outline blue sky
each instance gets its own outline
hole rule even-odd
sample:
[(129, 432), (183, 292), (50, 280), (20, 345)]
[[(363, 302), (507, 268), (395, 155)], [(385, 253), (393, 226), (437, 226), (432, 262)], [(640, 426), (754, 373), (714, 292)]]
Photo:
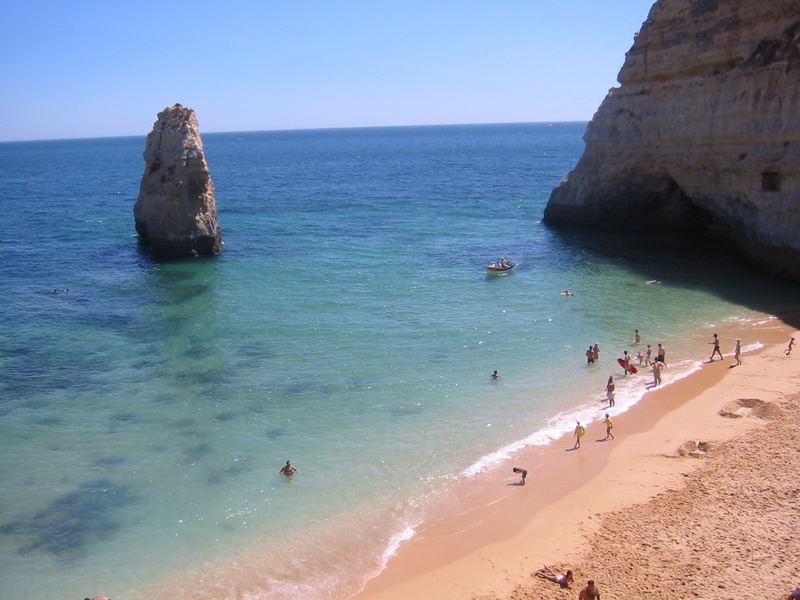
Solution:
[(298, 0), (153, 2), (0, 0), (0, 141), (147, 134), (160, 110), (177, 102), (197, 110), (202, 132), (390, 125), (589, 120), (616, 78), (633, 38), (648, 14), (652, 0), (596, 0), (328, 1)]

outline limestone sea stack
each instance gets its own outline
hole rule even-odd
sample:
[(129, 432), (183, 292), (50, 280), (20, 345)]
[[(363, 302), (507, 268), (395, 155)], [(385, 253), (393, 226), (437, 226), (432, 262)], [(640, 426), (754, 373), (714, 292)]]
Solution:
[(220, 250), (221, 234), (217, 219), (215, 190), (205, 158), (197, 117), (194, 110), (176, 104), (160, 112), (151, 132), (147, 136), (144, 154), (145, 169), (140, 186), (140, 192), (134, 208), (135, 227), (140, 236), (150, 247), (154, 255), (160, 258), (174, 258), (201, 255), (214, 255)]
[(800, 0), (659, 0), (654, 3), (618, 75), (620, 87), (611, 89), (585, 131), (585, 152), (576, 167), (552, 192), (544, 217), (549, 224), (573, 224), (609, 228), (676, 231), (727, 240), (742, 253), (774, 274), (800, 280)]

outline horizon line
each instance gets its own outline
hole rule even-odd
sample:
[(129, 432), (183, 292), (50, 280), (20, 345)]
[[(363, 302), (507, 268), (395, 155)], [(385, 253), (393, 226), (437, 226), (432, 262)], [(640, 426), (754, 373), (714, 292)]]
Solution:
[[(201, 133), (201, 137), (206, 135), (229, 134), (260, 133), (327, 131), (343, 130), (405, 128), (425, 127), (472, 126), (504, 125), (566, 124), (573, 123), (588, 123), (590, 120), (557, 120), (553, 121), (509, 121), (487, 122), (455, 123), (432, 123), (392, 125), (365, 125), (321, 127), (288, 128), (243, 130), (209, 131)], [(39, 138), (4, 140), (0, 140), (0, 144), (6, 144), (40, 142), (74, 141), (147, 137), (148, 133), (138, 134), (104, 135), (99, 136), (52, 138)]]

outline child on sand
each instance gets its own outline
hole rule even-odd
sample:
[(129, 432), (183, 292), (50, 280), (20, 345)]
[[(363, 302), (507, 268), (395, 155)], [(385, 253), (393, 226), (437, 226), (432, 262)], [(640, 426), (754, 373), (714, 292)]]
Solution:
[(524, 486), (526, 481), (526, 479), (528, 472), (526, 469), (515, 467), (513, 467), (512, 470), (515, 473), (519, 473), (521, 478), (519, 484)]
[(736, 366), (741, 365), (740, 354), (741, 356), (741, 340), (737, 337), (734, 353), (735, 365), (732, 366)]
[(606, 436), (605, 440), (612, 439), (613, 441), (614, 437), (612, 431), (613, 427), (613, 423), (608, 413), (606, 413), (604, 422), (606, 426)]
[(580, 448), (581, 444), (581, 439), (585, 433), (585, 426), (581, 425), (580, 421), (576, 421), (577, 425), (574, 431), (574, 435), (576, 439), (575, 444), (572, 449)]

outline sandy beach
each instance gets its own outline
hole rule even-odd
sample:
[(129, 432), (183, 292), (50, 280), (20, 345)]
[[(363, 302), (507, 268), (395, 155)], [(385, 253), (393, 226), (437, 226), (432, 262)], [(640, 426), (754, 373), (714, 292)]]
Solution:
[[(615, 440), (604, 442), (605, 428), (599, 420), (589, 426), (581, 448), (573, 452), (571, 435), (546, 446), (527, 449), (496, 469), (459, 483), (451, 493), (434, 504), (415, 537), (401, 546), (384, 571), (366, 585), (357, 600), (395, 600), (413, 598), (504, 600), (535, 600), (547, 598), (575, 598), (588, 578), (597, 581), (604, 598), (632, 599), (651, 598), (782, 598), (800, 582), (800, 545), (796, 525), (800, 520), (800, 447), (795, 424), (800, 413), (800, 355), (784, 356), (789, 336), (800, 337), (796, 328), (776, 319), (754, 325), (719, 328), (725, 341), (738, 337), (765, 345), (742, 356), (742, 364), (733, 368), (730, 354), (680, 381), (651, 391), (631, 410), (615, 418)], [(544, 564), (556, 570), (574, 569), (576, 581), (569, 590), (530, 575)], [(511, 466), (528, 468), (527, 485), (520, 486)]]

